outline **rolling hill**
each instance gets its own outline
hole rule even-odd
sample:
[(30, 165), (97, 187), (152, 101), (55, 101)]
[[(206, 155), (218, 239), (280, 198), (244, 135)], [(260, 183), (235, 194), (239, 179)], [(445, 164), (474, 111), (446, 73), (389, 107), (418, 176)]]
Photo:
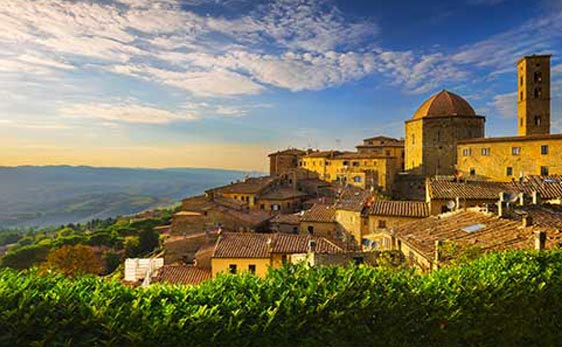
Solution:
[(83, 222), (95, 218), (104, 218), (135, 213), (148, 209), (172, 205), (184, 197), (202, 193), (206, 189), (225, 184), (244, 177), (247, 173), (239, 171), (182, 168), (178, 169), (99, 168), (82, 166), (22, 166), (18, 167), (0, 167), (0, 227), (61, 225), (62, 224)]

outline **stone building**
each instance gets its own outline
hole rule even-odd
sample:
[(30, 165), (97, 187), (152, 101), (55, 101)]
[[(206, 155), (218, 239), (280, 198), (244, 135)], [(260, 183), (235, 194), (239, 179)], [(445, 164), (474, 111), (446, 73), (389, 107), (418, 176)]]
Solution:
[(562, 134), (550, 134), (550, 55), (533, 55), (521, 59), (518, 63), (518, 136), (510, 137), (471, 139), (464, 139), (459, 142), (457, 150), (458, 161), (457, 168), (462, 175), (484, 180), (509, 181), (528, 175), (538, 175), (545, 176), (562, 174)]
[(413, 174), (428, 176), (448, 174), (453, 174), (455, 171), (457, 142), (464, 139), (479, 138), (484, 137), (484, 129), (485, 117), (477, 115), (471, 105), (461, 97), (448, 91), (444, 90), (427, 99), (413, 115), (412, 119), (405, 121), (405, 169)]
[(396, 167), (398, 171), (404, 171), (404, 160), (405, 154), (404, 145), (404, 141), (394, 138), (383, 136), (377, 136), (370, 138), (364, 139), (362, 144), (356, 146), (357, 152), (361, 154), (366, 153), (373, 153), (388, 157), (396, 157)]
[(387, 156), (385, 152), (381, 154), (371, 151), (351, 152), (332, 151), (321, 151), (309, 153), (301, 158), (300, 164), (302, 168), (317, 173), (320, 179), (329, 182), (336, 182), (344, 184), (349, 184), (364, 189), (375, 189), (384, 192), (388, 192), (392, 189), (392, 185), (397, 172), (398, 172), (397, 157), (393, 156)]
[(518, 136), (539, 135), (550, 135), (550, 55), (534, 55), (521, 58), (517, 63), (518, 83)]
[(299, 158), (307, 153), (306, 152), (298, 149), (290, 148), (285, 150), (272, 153), (268, 155), (270, 163), (270, 176), (276, 176), (281, 174), (288, 169), (294, 168), (298, 168)]

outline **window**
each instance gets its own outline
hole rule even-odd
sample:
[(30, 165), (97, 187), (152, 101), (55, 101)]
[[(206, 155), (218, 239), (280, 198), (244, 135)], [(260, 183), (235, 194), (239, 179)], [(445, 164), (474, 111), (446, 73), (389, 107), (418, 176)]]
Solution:
[(523, 78), (521, 75), (520, 80), (520, 86), (523, 86)]
[(354, 176), (353, 179), (353, 181), (357, 183), (361, 182), (361, 177), (359, 176)]
[(391, 151), (390, 150), (386, 150), (386, 156), (390, 156), (391, 155)]
[(441, 132), (439, 129), (437, 132), (437, 142), (440, 142), (441, 140)]
[(463, 156), (470, 156), (471, 154), (471, 149), (469, 148), (464, 148), (462, 152)]
[(520, 126), (523, 126), (523, 117), (521, 117), (520, 120)]
[(256, 265), (254, 264), (249, 264), (248, 267), (248, 271), (253, 274), (257, 273), (256, 272)]
[(330, 161), (326, 160), (325, 162), (325, 166), (328, 166), (332, 163)]
[(261, 210), (265, 210), (265, 204), (260, 204), (260, 208)]
[(541, 154), (543, 155), (547, 155), (549, 153), (549, 149), (548, 145), (541, 145)]
[(235, 264), (230, 264), (229, 267), (229, 273), (234, 274), (238, 273), (237, 272), (237, 265)]
[(520, 92), (520, 101), (524, 100), (523, 99), (523, 92)]
[(412, 135), (411, 140), (412, 138), (412, 145), (416, 144), (415, 143), (415, 135)]
[(294, 234), (297, 234), (298, 232), (298, 227), (293, 227), (293, 230), (292, 230)]
[(470, 176), (475, 176), (476, 174), (475, 168), (470, 168)]
[(343, 166), (348, 166), (349, 164), (349, 162), (347, 161), (343, 161), (342, 165), (343, 163)]
[(521, 151), (521, 148), (519, 147), (512, 147), (512, 155), (519, 155)]
[(540, 170), (541, 174), (541, 176), (547, 176), (549, 175), (549, 171), (548, 167), (544, 166), (541, 166)]
[(308, 226), (307, 229), (308, 232), (311, 236), (314, 232), (314, 226)]
[(386, 221), (384, 220), (379, 220), (378, 223), (378, 228), (386, 228)]
[(513, 174), (513, 168), (511, 167), (507, 167), (506, 170), (506, 176), (512, 176)]
[(539, 71), (538, 71), (534, 73), (534, 81), (535, 83), (539, 83), (542, 82), (542, 73)]
[(541, 117), (539, 116), (535, 116), (534, 118), (534, 122), (535, 126), (540, 126), (541, 124)]
[(540, 88), (535, 88), (534, 91), (534, 97), (536, 98), (540, 98), (542, 95), (542, 89)]
[(272, 205), (271, 206), (271, 210), (276, 211), (280, 210), (280, 205), (276, 204)]
[(359, 161), (353, 161), (352, 164), (353, 167), (357, 167), (361, 165), (360, 164)]
[(491, 149), (489, 148), (482, 148), (481, 151), (481, 155), (484, 156), (489, 156), (490, 154)]

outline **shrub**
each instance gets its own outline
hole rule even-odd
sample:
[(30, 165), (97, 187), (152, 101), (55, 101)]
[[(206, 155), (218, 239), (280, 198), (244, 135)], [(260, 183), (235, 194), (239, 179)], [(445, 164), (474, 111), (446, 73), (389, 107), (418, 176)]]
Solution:
[(48, 255), (45, 267), (68, 276), (74, 276), (84, 274), (100, 274), (105, 268), (101, 260), (91, 247), (80, 245), (76, 245), (72, 246), (68, 245), (60, 248), (52, 250)]
[(34, 265), (44, 262), (50, 249), (49, 245), (32, 245), (28, 246), (21, 247), (16, 250), (10, 252), (1, 259), (1, 263), (2, 267), (10, 267), (16, 269), (26, 269)]
[(472, 263), (446, 268), (423, 276), (410, 270), (393, 270), (364, 267), (333, 267), (308, 269), (296, 266), (271, 271), (264, 280), (250, 275), (224, 275), (195, 287), (162, 285), (154, 285), (146, 289), (132, 289), (115, 282), (89, 277), (74, 280), (58, 276), (43, 276), (33, 271), (23, 273), (7, 270), (0, 273), (0, 345), (193, 346), (223, 345), (236, 346), (347, 346), (351, 345), (388, 346), (545, 346), (558, 345), (562, 335), (559, 313), (562, 309), (562, 252), (543, 253), (507, 252), (485, 256)]

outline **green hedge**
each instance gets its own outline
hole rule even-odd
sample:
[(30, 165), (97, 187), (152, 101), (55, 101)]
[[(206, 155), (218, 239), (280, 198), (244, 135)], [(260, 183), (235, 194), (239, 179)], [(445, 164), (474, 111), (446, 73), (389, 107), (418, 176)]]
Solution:
[(91, 277), (72, 280), (57, 276), (41, 276), (34, 272), (20, 273), (13, 270), (0, 272), (0, 345), (68, 346), (179, 346), (240, 345), (263, 346), (273, 345), (340, 346), (358, 345), (381, 346), (558, 346), (562, 340), (562, 251), (542, 253), (507, 252), (488, 255), (470, 264), (443, 269), (428, 275), (420, 275), (410, 271), (393, 272), (388, 270), (363, 267), (306, 269), (301, 267), (291, 267), (274, 271), (265, 279), (226, 275), (197, 287), (154, 285), (147, 289), (132, 289), (119, 284)]

